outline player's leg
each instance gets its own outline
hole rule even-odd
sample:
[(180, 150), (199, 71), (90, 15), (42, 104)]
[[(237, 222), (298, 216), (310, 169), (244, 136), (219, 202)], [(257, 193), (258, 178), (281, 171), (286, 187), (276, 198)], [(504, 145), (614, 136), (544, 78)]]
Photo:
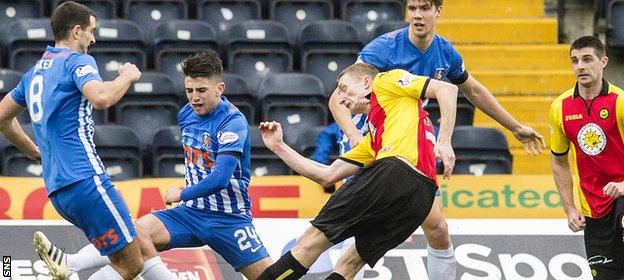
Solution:
[[(351, 251), (351, 245), (353, 245), (355, 244), (355, 240), (352, 236), (352, 238), (349, 238), (344, 241), (341, 249), (341, 256), (343, 256), (349, 252), (350, 249)], [(364, 270), (363, 268), (359, 270), (353, 278), (355, 280), (362, 280), (364, 275)]]
[(624, 214), (624, 199), (620, 198), (614, 205), (611, 213), (599, 219), (595, 219), (586, 217), (586, 226), (584, 232), (585, 249), (593, 279), (597, 280), (616, 279), (620, 280), (624, 279), (624, 244), (622, 232), (620, 229), (621, 225), (621, 215)]
[(422, 225), (423, 231), (427, 240), (428, 246), (427, 267), (429, 279), (454, 280), (456, 276), (456, 267), (457, 265), (451, 240), (448, 231), (448, 227), (445, 219), (443, 215), (442, 207), (441, 196), (437, 195), (433, 206), (429, 214)]
[(356, 279), (357, 275), (361, 273), (364, 274), (362, 269), (365, 263), (362, 259), (357, 252), (355, 244), (348, 246), (346, 250), (344, 250), (342, 255), (336, 264), (333, 273), (328, 276), (325, 280), (337, 280), (352, 279)]

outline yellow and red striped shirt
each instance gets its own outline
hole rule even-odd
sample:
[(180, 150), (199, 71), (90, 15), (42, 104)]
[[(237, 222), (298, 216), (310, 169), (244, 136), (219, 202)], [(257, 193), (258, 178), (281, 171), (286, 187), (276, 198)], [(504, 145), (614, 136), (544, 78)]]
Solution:
[(369, 132), (359, 144), (340, 158), (346, 161), (366, 166), (375, 160), (387, 157), (400, 157), (406, 159), (426, 176), (436, 182), (436, 169), (434, 152), (435, 138), (433, 127), (427, 112), (420, 106), (430, 79), (426, 77), (414, 75), (404, 70), (398, 69), (380, 73), (373, 79), (373, 91), (370, 96), (371, 106), (369, 114)]

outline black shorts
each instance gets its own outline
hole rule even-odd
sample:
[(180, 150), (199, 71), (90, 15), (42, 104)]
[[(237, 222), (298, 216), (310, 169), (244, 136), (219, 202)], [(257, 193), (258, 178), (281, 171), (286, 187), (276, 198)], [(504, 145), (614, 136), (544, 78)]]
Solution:
[(601, 280), (617, 280), (624, 279), (624, 237), (622, 229), (622, 221), (624, 213), (624, 197), (621, 197), (616, 200), (611, 212), (605, 216), (599, 219), (594, 219), (586, 217), (586, 227), (584, 233), (585, 247), (588, 260), (594, 279)]
[(406, 240), (422, 223), (430, 212), (434, 199), (437, 187), (434, 181), (420, 174), (398, 158), (391, 157), (378, 160), (366, 167), (359, 170), (350, 182), (342, 186), (332, 195), (311, 224), (325, 234), (329, 241), (336, 244), (354, 235), (357, 252), (364, 261), (372, 267), (388, 251), (394, 248)]

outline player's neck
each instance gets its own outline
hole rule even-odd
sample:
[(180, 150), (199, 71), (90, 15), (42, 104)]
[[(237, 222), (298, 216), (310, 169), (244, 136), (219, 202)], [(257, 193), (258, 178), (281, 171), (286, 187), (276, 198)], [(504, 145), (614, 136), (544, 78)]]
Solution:
[(417, 48), (421, 51), (424, 52), (427, 50), (432, 43), (435, 35), (435, 29), (432, 29), (426, 36), (421, 38), (416, 36), (410, 32), (408, 32), (408, 36), (411, 43)]
[(586, 100), (590, 100), (594, 98), (599, 95), (602, 89), (602, 79), (603, 78), (599, 79), (594, 83), (588, 86), (583, 86), (579, 84), (578, 83), (578, 88), (579, 94), (582, 98)]
[(63, 48), (70, 49), (74, 51), (78, 51), (77, 48), (78, 47), (73, 47), (71, 42), (70, 44), (70, 42), (66, 40), (61, 40), (63, 41), (56, 41), (55, 44), (55, 48)]

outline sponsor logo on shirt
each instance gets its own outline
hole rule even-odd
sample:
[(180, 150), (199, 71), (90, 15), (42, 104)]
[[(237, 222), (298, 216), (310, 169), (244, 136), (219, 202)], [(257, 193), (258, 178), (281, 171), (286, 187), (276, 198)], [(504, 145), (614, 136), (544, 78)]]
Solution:
[(94, 67), (90, 65), (83, 65), (85, 66), (78, 67), (75, 71), (75, 72), (78, 77), (82, 77), (86, 75), (91, 73), (96, 74), (98, 73), (98, 70)]
[(579, 120), (583, 118), (582, 115), (583, 114), (574, 114), (570, 115), (566, 115), (565, 117), (565, 121)]
[(204, 132), (202, 135), (202, 146), (205, 147), (209, 147), (211, 144), (211, 138), (209, 133), (208, 132)]
[(397, 81), (397, 84), (402, 87), (406, 87), (410, 85), (413, 77), (414, 77), (414, 75), (407, 73), (401, 79)]
[(225, 144), (234, 142), (238, 140), (239, 138), (239, 137), (236, 133), (232, 132), (219, 132), (218, 137), (219, 144)]
[(437, 80), (443, 80), (444, 76), (444, 74), (445, 68), (437, 68), (435, 71), (434, 77), (433, 78)]
[(607, 118), (608, 118), (609, 114), (609, 110), (605, 108), (604, 108), (599, 111), (599, 117), (604, 120)]
[(586, 123), (580, 130), (577, 136), (577, 140), (582, 151), (588, 155), (594, 156), (600, 154), (604, 149), (607, 141), (606, 136), (601, 128), (597, 124), (593, 123)]

